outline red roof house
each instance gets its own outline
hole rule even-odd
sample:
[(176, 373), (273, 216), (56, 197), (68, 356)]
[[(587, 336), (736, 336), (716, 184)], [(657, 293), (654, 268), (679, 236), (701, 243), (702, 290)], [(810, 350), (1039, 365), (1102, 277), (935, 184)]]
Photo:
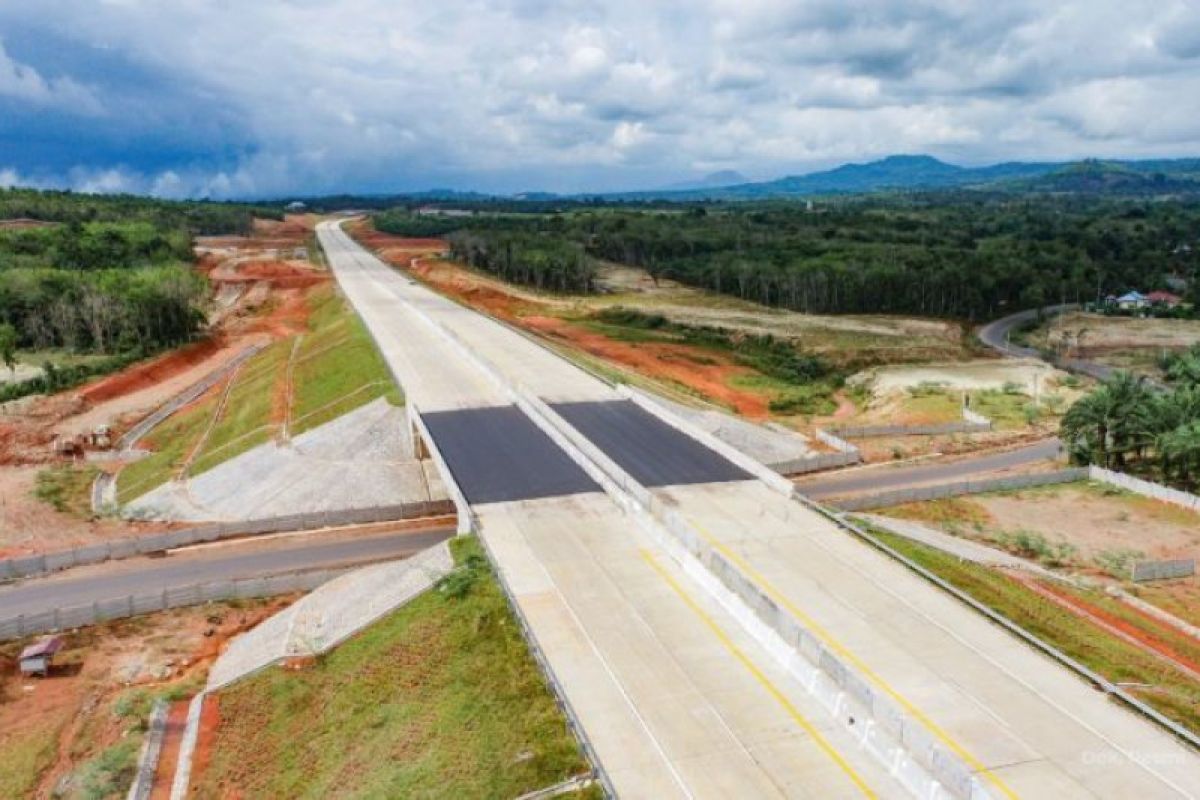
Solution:
[(1170, 307), (1179, 306), (1182, 302), (1182, 298), (1172, 293), (1160, 290), (1151, 292), (1145, 298), (1153, 305), (1162, 305)]

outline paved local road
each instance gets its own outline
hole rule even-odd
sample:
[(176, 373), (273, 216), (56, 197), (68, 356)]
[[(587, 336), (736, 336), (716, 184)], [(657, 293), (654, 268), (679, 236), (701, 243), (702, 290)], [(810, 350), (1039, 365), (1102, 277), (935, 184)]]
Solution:
[(986, 345), (1006, 355), (1021, 357), (1040, 358), (1040, 354), (1036, 349), (1017, 345), (1009, 341), (1010, 332), (1038, 317), (1039, 312), (1047, 316), (1057, 314), (1078, 307), (1078, 304), (1061, 304), (1037, 309), (1029, 309), (1006, 316), (984, 325), (978, 332), (979, 339)]
[(1061, 442), (1055, 437), (1025, 447), (977, 457), (906, 467), (873, 467), (835, 473), (823, 478), (799, 482), (796, 487), (806, 496), (816, 499), (869, 491), (873, 492), (937, 482), (959, 480), (968, 475), (1009, 469), (1056, 457), (1061, 447)]
[(454, 535), (453, 526), (418, 531), (357, 533), (345, 531), (279, 537), (264, 541), (249, 540), (178, 551), (164, 558), (135, 558), (70, 570), (50, 577), (25, 581), (0, 588), (0, 616), (10, 617), (138, 594), (147, 594), (202, 583), (232, 579), (262, 577), (294, 571), (330, 568), (407, 557)]
[[(1037, 317), (1039, 309), (1030, 309), (1006, 316), (985, 325), (978, 332), (979, 339), (986, 345), (1005, 355), (1016, 357), (1041, 359), (1041, 354), (1035, 349), (1012, 344), (1009, 340), (1009, 336), (1012, 331)], [(1114, 367), (1093, 361), (1078, 359), (1056, 359), (1048, 362), (1059, 368), (1072, 373), (1082, 374), (1101, 381), (1107, 380), (1120, 371)], [(1040, 309), (1043, 314), (1048, 316), (1079, 308), (1078, 304), (1060, 304)], [(1158, 381), (1146, 378), (1147, 385), (1158, 391), (1166, 391), (1166, 385)]]

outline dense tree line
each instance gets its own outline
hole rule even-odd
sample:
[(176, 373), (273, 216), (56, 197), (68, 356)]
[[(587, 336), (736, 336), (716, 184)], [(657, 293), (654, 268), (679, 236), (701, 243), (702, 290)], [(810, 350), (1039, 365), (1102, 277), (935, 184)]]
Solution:
[(937, 192), (824, 201), (812, 211), (799, 203), (726, 204), (664, 209), (576, 208), (564, 213), (511, 213), (431, 220), (401, 209), (376, 216), (381, 230), (410, 235), (437, 235), (457, 228), (458, 234), (494, 242), (506, 235), (581, 246), (592, 257), (641, 266), (653, 274), (774, 306), (819, 313), (898, 313), (983, 319), (1021, 308), (1063, 301), (1089, 301), (1108, 293), (1163, 288), (1166, 275), (1193, 276), (1200, 251), (1200, 204), (1043, 196), (1022, 197), (976, 192)]
[(95, 195), (56, 191), (41, 191), (26, 189), (0, 189), (0, 220), (29, 219), (52, 222), (78, 223), (99, 222), (146, 222), (161, 230), (176, 229), (196, 235), (247, 234), (251, 232), (254, 217), (282, 219), (282, 211), (280, 207), (204, 201), (169, 201), (130, 195)]
[(23, 267), (51, 267), (64, 270), (90, 270), (110, 268), (132, 268), (164, 264), (189, 262), (192, 258), (192, 242), (188, 231), (178, 228), (161, 229), (148, 222), (117, 223), (113, 222), (82, 223), (73, 221), (65, 224), (22, 229), (0, 230), (0, 268), (9, 269)]
[(496, 275), (508, 281), (549, 291), (560, 292), (589, 293), (593, 290), (595, 267), (593, 259), (587, 255), (581, 245), (565, 239), (544, 237), (522, 232), (484, 231), (462, 231), (451, 234), (448, 238), (452, 257), (470, 266)]
[(249, 233), (256, 215), (280, 216), (278, 211), (237, 204), (198, 202), (180, 203), (128, 196), (102, 196), (14, 189), (0, 191), (0, 220), (36, 220), (44, 225), (0, 226), (0, 326), (7, 356), (14, 351), (57, 349), (111, 356), (88, 367), (48, 373), (42, 380), (49, 389), (81, 380), (89, 370), (116, 368), (133, 358), (189, 341), (199, 333), (204, 321), (202, 310), (208, 288), (205, 280), (192, 269), (194, 235)]
[(149, 352), (182, 343), (194, 337), (204, 322), (200, 307), (207, 288), (204, 279), (185, 266), (168, 265), (135, 269), (68, 270), (23, 268), (0, 271), (0, 324), (7, 323), (15, 329), (19, 348), (34, 350), (61, 348), (73, 351), (112, 354), (132, 351)]

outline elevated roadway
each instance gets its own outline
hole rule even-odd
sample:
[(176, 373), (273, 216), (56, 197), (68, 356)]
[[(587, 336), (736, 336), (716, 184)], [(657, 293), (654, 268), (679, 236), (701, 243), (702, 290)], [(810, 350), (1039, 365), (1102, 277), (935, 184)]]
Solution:
[[(980, 797), (1191, 797), (1200, 785), (1200, 759), (1160, 729), (1110, 702), (1070, 674), (883, 555), (846, 535), (829, 520), (775, 491), (682, 434), (665, 433), (645, 420), (612, 388), (503, 325), (441, 297), (373, 258), (333, 225), (318, 230), (335, 272), (357, 308), (363, 291), (372, 310), (364, 316), (410, 394), (431, 395), (434, 382), (456, 397), (421, 399), (445, 408), (470, 406), (463, 387), (481, 385), (479, 377), (461, 384), (411, 368), (418, 337), (429, 368), (486, 375), (475, 409), (530, 396), (548, 405), (569, 434), (604, 455), (589, 458), (591, 467), (635, 476), (651, 507), (670, 509), (696, 540), (716, 553), (827, 651), (867, 694), (897, 713), (940, 753), (969, 769)], [(859, 742), (868, 732), (826, 708), (784, 663), (703, 574), (623, 512), (613, 498), (591, 490), (553, 496), (520, 496), (474, 505), (481, 533), (618, 791), (626, 796), (900, 796), (913, 780), (880, 764)], [(492, 459), (489, 448), (465, 449), (457, 464)], [(442, 337), (408, 336), (413, 321)], [(542, 459), (524, 466), (537, 471), (550, 463)], [(449, 464), (456, 478), (468, 468)], [(751, 720), (779, 720), (764, 728)]]

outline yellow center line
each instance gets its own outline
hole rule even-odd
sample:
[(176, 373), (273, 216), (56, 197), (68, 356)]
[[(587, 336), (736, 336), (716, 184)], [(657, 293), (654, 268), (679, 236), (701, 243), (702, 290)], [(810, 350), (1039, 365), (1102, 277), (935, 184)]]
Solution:
[(862, 777), (785, 695), (750, 659), (730, 638), (708, 613), (704, 611), (686, 591), (654, 557), (650, 551), (644, 549), (640, 551), (643, 558), (664, 580), (684, 602), (706, 625), (715, 635), (722, 644), (753, 676), (784, 709), (787, 713), (845, 773), (865, 797), (878, 798), (877, 794)]
[(824, 644), (850, 662), (869, 680), (895, 701), (933, 735), (972, 768), (985, 777), (994, 787), (1011, 800), (1018, 800), (1018, 796), (1000, 777), (995, 774), (910, 701), (893, 688), (864, 662), (817, 622), (776, 589), (766, 578), (729, 547), (716, 539), (704, 526), (694, 519), (688, 520), (716, 550), (733, 562), (777, 602), (784, 607), (815, 634)]

